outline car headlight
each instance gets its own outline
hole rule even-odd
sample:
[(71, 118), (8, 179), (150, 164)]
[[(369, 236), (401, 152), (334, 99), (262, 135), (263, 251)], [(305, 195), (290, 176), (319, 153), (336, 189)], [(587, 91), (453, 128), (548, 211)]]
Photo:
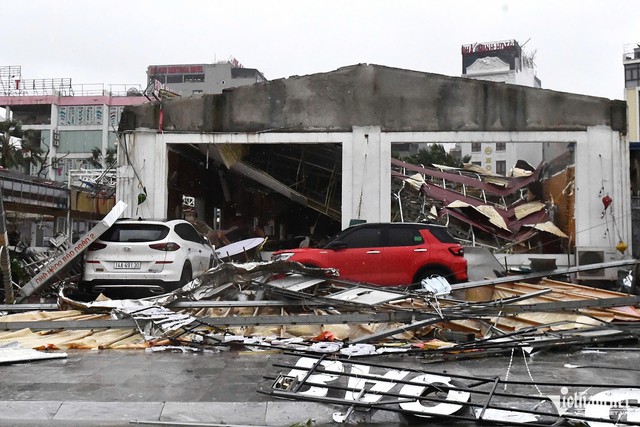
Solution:
[(276, 261), (286, 261), (293, 257), (294, 253), (292, 252), (285, 252), (273, 256), (273, 260)]

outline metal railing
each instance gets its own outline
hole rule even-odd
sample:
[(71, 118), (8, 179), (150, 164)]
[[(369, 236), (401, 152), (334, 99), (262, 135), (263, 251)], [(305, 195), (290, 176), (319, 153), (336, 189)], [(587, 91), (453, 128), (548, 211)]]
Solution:
[(8, 96), (33, 96), (42, 95), (65, 96), (111, 96), (115, 97), (126, 96), (143, 96), (143, 89), (141, 85), (137, 84), (112, 84), (106, 85), (102, 83), (78, 84), (72, 84), (70, 79), (34, 79), (16, 80), (10, 85), (2, 85), (1, 95)]
[(116, 170), (113, 168), (109, 169), (89, 169), (69, 170), (69, 185), (93, 189), (95, 187), (100, 185), (115, 188), (116, 184)]
[(640, 60), (640, 43), (632, 43), (634, 44), (630, 44), (624, 45), (623, 50), (623, 60)]

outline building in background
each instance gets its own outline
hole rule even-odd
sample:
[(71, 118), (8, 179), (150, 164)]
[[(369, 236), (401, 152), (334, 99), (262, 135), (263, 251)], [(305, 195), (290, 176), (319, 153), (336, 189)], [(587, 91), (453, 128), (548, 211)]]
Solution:
[(625, 101), (627, 102), (628, 114), (628, 140), (636, 143), (640, 141), (640, 43), (624, 46), (623, 62), (625, 75)]
[(624, 83), (625, 85), (624, 96), (627, 106), (627, 120), (628, 124), (627, 137), (629, 144), (630, 154), (631, 194), (633, 222), (634, 250), (633, 254), (636, 258), (640, 256), (640, 43), (625, 45), (623, 51)]
[(504, 41), (488, 42), (463, 45), (461, 49), (462, 57), (462, 76), (468, 78), (513, 84), (541, 88), (541, 82), (537, 76), (534, 61), (535, 53), (527, 55), (516, 40), (506, 40)]
[[(541, 82), (537, 75), (534, 61), (535, 53), (527, 54), (523, 51), (522, 46), (515, 40), (500, 41), (466, 44), (461, 47), (462, 61), (462, 77), (474, 79), (491, 81), (537, 88), (541, 88)], [(545, 156), (545, 149), (548, 153), (565, 151), (566, 147), (553, 147), (549, 145), (533, 141), (516, 143), (490, 143), (478, 142), (470, 144), (460, 144), (457, 148), (463, 156), (469, 155), (472, 163), (482, 167), (488, 171), (501, 175), (506, 175), (515, 165), (519, 160), (523, 160), (536, 168)]]
[[(72, 84), (71, 78), (23, 79), (21, 66), (0, 66), (0, 109), (4, 110), (5, 119), (19, 122), (23, 131), (30, 131), (32, 138), (42, 151), (44, 158), (43, 164), (31, 165), (25, 177), (3, 176), (4, 183), (13, 180), (20, 183), (19, 187), (30, 191), (22, 191), (23, 197), (18, 197), (11, 207), (23, 223), (21, 227), (21, 238), (31, 244), (38, 246), (58, 232), (69, 232), (66, 222), (68, 208), (71, 209), (75, 233), (81, 235), (91, 225), (91, 221), (99, 220), (109, 209), (116, 189), (107, 191), (105, 198), (93, 188), (86, 192), (69, 190), (69, 202), (58, 209), (41, 209), (47, 206), (39, 199), (47, 192), (33, 189), (46, 187), (46, 181), (55, 181), (56, 189), (60, 185), (67, 188), (74, 184), (81, 185), (90, 184), (104, 172), (92, 159), (97, 157), (104, 167), (108, 152), (117, 149), (116, 133), (123, 107), (149, 102), (143, 94), (141, 85)], [(70, 183), (70, 171), (78, 171), (77, 179)], [(31, 227), (31, 231), (23, 231), (25, 227)]]
[(228, 60), (209, 64), (184, 64), (162, 65), (150, 65), (147, 70), (147, 80), (149, 85), (159, 84), (181, 96), (188, 96), (200, 94), (220, 94), (223, 89), (253, 84), (267, 81), (262, 73), (256, 69), (246, 68), (233, 57)]
[(96, 148), (100, 150), (102, 158), (106, 157), (108, 148), (116, 148), (116, 132), (122, 110), (126, 105), (137, 105), (149, 101), (143, 95), (140, 85), (73, 84), (70, 78), (23, 79), (20, 66), (0, 66), (0, 107), (5, 110), (6, 118), (20, 122), (23, 130), (35, 131), (40, 141), (40, 147), (46, 155), (46, 161), (44, 167), (32, 166), (29, 172), (42, 178), (59, 181), (67, 181), (67, 171), (91, 167), (92, 152)]

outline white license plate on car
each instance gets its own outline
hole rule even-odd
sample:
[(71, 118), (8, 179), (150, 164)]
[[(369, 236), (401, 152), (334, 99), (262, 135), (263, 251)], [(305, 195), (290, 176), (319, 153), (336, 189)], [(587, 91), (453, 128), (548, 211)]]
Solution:
[(115, 262), (114, 264), (114, 268), (117, 269), (140, 269), (141, 267), (141, 262)]

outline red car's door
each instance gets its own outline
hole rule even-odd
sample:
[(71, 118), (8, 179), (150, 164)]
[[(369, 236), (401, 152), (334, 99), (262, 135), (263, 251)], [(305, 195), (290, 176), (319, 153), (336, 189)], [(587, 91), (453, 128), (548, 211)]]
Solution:
[(340, 237), (340, 242), (344, 243), (346, 247), (338, 249), (330, 249), (328, 256), (330, 265), (338, 269), (341, 277), (356, 281), (361, 281), (381, 284), (380, 279), (380, 275), (382, 268), (382, 231), (378, 228), (362, 228)]
[(381, 280), (386, 284), (393, 285), (406, 285), (411, 284), (416, 273), (419, 267), (428, 263), (430, 252), (427, 244), (417, 228), (406, 227), (388, 227), (388, 234), (385, 247), (383, 251), (383, 262), (385, 267), (383, 271)]

